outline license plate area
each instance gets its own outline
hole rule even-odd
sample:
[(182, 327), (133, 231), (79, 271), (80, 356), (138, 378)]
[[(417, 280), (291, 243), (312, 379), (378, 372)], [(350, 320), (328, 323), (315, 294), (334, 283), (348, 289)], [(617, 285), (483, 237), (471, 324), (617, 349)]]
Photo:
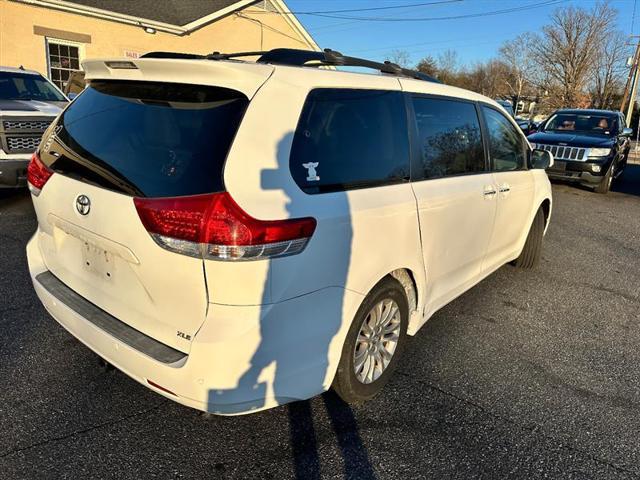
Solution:
[(566, 169), (566, 162), (562, 161), (555, 161), (554, 159), (554, 163), (550, 170), (555, 171), (565, 171)]
[(83, 267), (86, 270), (105, 279), (113, 279), (115, 267), (114, 257), (112, 253), (104, 249), (85, 240), (80, 240), (81, 244)]

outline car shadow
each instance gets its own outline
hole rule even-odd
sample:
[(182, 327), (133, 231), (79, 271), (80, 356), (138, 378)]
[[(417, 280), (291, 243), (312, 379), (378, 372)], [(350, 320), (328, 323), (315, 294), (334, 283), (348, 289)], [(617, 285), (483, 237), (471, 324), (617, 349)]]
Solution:
[[(315, 237), (322, 237), (321, 244), (313, 245), (313, 254), (296, 264), (296, 274), (287, 269), (285, 274), (282, 265), (287, 259), (270, 259), (264, 285), (260, 315), (260, 341), (235, 389), (210, 389), (208, 401), (210, 411), (215, 412), (218, 406), (250, 395), (243, 404), (248, 409), (261, 409), (275, 398), (280, 402), (291, 402), (287, 407), (290, 443), (296, 479), (319, 479), (321, 475), (320, 459), (311, 403), (305, 397), (320, 393), (329, 380), (329, 350), (334, 338), (342, 328), (345, 289), (338, 288), (337, 300), (331, 295), (323, 305), (321, 316), (311, 322), (302, 314), (299, 318), (286, 306), (287, 313), (283, 315), (278, 303), (286, 304), (287, 293), (296, 283), (319, 274), (324, 267), (317, 262), (331, 262), (330, 274), (332, 287), (343, 287), (346, 283), (351, 257), (352, 230), (349, 204), (346, 192), (333, 192), (322, 195), (323, 208), (332, 212), (331, 220), (325, 220), (323, 227), (331, 230), (330, 234), (316, 230)], [(344, 478), (372, 479), (376, 478), (360, 435), (352, 408), (332, 392), (327, 392), (322, 397), (343, 457)], [(291, 178), (289, 156), (293, 142), (293, 132), (289, 132), (277, 143), (277, 168), (260, 171), (261, 187), (263, 191), (277, 192), (287, 199), (286, 208), (288, 218), (309, 217), (309, 196), (300, 190)], [(336, 222), (327, 227), (325, 222)]]
[(612, 185), (612, 191), (629, 195), (640, 196), (640, 164), (627, 164), (627, 165), (623, 173)]
[[(621, 193), (629, 195), (640, 196), (640, 164), (627, 164), (621, 176), (613, 181), (611, 188), (611, 192)], [(557, 185), (566, 185), (581, 191), (594, 193), (594, 189), (584, 185), (575, 182), (565, 181), (561, 179), (554, 179), (550, 178), (551, 183)]]
[(27, 188), (0, 188), (0, 208), (18, 202), (22, 200), (30, 194)]

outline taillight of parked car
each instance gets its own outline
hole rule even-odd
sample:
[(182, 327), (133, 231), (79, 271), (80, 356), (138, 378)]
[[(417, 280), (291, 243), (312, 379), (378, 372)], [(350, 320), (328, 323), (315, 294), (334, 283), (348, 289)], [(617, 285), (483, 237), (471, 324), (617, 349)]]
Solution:
[(184, 197), (162, 198), (135, 198), (134, 203), (143, 225), (157, 243), (165, 249), (190, 256), (219, 260), (254, 260), (284, 256), (300, 253), (306, 246), (316, 227), (316, 220), (310, 217), (294, 219), (264, 221), (253, 218), (241, 209), (227, 192)]
[(37, 152), (34, 152), (28, 165), (27, 170), (27, 177), (29, 189), (34, 196), (38, 196), (46, 183), (53, 174), (54, 172), (47, 167), (41, 160)]

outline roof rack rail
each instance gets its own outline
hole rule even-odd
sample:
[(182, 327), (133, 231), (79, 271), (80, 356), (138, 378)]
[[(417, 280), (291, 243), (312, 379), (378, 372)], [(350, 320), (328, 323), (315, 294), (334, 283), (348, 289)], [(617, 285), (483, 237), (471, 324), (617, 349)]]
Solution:
[(281, 48), (268, 51), (257, 60), (258, 63), (267, 63), (296, 66), (302, 66), (306, 65), (313, 66), (325, 65), (330, 66), (340, 66), (361, 67), (373, 69), (384, 73), (401, 76), (438, 83), (442, 82), (426, 74), (413, 70), (404, 68), (396, 64), (389, 61), (382, 63), (356, 57), (346, 56), (336, 50), (326, 49), (321, 52), (295, 49)]
[(141, 55), (139, 58), (147, 58), (170, 59), (204, 59), (207, 57), (204, 55), (185, 53), (171, 52), (159, 51), (155, 51), (153, 52), (149, 52)]
[(144, 54), (139, 58), (165, 58), (188, 59), (229, 60), (243, 57), (258, 56), (257, 63), (285, 65), (290, 66), (342, 66), (370, 68), (384, 73), (432, 82), (441, 83), (439, 80), (416, 70), (407, 69), (389, 61), (382, 63), (355, 57), (346, 56), (336, 50), (326, 49), (322, 52), (297, 49), (279, 48), (266, 51), (258, 51), (240, 52), (225, 54), (216, 51), (208, 55), (202, 55), (182, 53), (162, 52), (152, 52)]

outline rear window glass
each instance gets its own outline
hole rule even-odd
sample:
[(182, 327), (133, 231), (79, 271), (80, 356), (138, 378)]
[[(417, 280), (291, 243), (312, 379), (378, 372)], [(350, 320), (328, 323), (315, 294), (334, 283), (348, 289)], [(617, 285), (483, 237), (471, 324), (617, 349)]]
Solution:
[(485, 171), (485, 160), (479, 120), (474, 104), (460, 101), (420, 97), (413, 97), (413, 103), (416, 121), (420, 156), (414, 172), (414, 179), (418, 180), (476, 173)]
[(294, 137), (290, 159), (290, 167), (294, 180), (306, 193), (318, 193), (394, 183), (409, 179), (409, 151), (406, 112), (401, 92), (373, 90), (317, 89), (309, 93)]
[(226, 88), (180, 84), (141, 82), (94, 82), (67, 109), (61, 118), (58, 138), (76, 155), (62, 155), (51, 162), (51, 168), (62, 173), (109, 188), (140, 196), (161, 197), (201, 194), (224, 190), (222, 172), (225, 159), (249, 100), (241, 93)]

